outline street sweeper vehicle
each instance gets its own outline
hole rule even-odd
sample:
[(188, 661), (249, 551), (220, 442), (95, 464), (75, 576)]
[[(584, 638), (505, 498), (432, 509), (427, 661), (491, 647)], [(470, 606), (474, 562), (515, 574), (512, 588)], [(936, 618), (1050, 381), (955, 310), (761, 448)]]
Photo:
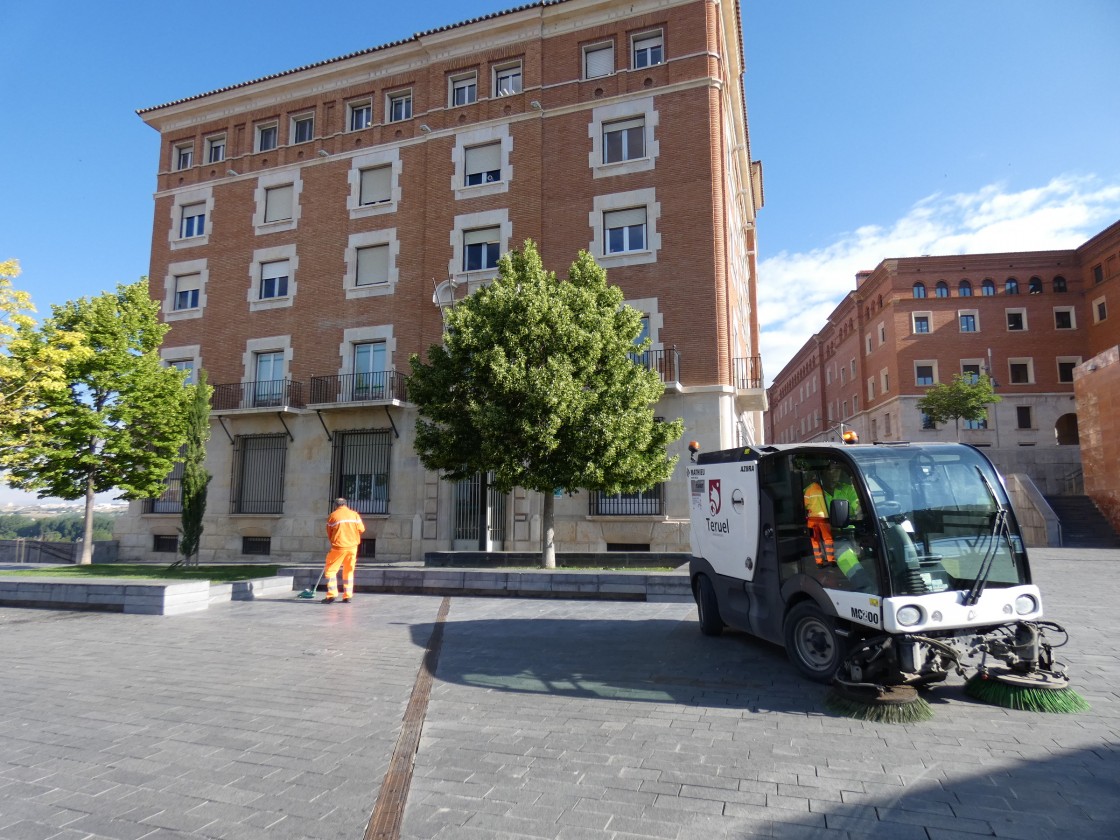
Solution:
[(1043, 619), (1042, 595), (1031, 579), (1027, 551), (1002, 480), (992, 463), (976, 448), (958, 443), (865, 445), (817, 444), (778, 445), (700, 453), (697, 443), (687, 470), (691, 509), (691, 582), (703, 634), (718, 636), (727, 625), (784, 646), (793, 664), (807, 678), (832, 684), (828, 705), (851, 716), (883, 720), (919, 720), (932, 713), (917, 691), (945, 680), (951, 672), (969, 677), (965, 693), (989, 703), (1039, 711), (1080, 711), (1088, 706), (1069, 686), (1064, 667), (1052, 654), (1068, 640), (1061, 625)]

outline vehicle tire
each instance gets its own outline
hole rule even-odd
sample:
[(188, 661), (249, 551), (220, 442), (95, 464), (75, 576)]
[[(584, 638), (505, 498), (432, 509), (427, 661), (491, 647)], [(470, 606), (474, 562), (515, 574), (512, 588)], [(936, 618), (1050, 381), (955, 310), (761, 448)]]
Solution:
[(701, 574), (697, 579), (694, 594), (698, 609), (698, 614), (701, 632), (707, 636), (719, 636), (725, 626), (719, 614), (718, 602), (713, 585), (707, 575)]
[(846, 640), (837, 634), (834, 620), (824, 614), (816, 604), (810, 601), (803, 601), (792, 608), (787, 615), (784, 624), (784, 636), (787, 655), (802, 674), (812, 680), (823, 683), (830, 682), (846, 654)]

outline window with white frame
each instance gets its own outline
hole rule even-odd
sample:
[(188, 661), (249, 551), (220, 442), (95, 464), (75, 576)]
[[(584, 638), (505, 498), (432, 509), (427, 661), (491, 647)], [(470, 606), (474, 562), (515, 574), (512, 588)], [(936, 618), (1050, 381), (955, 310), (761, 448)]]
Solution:
[(373, 113), (372, 102), (371, 98), (355, 101), (347, 104), (348, 116), (347, 125), (350, 132), (362, 130), (368, 128), (372, 123)]
[(660, 117), (652, 97), (643, 97), (593, 108), (589, 131), (592, 147), (589, 156), (589, 163), (595, 178), (610, 177), (655, 169), (660, 145), (655, 136)]
[(661, 243), (656, 223), (660, 216), (661, 206), (656, 200), (655, 189), (645, 189), (594, 197), (594, 209), (589, 219), (593, 232), (593, 239), (589, 250), (605, 268), (656, 262)]
[(501, 172), (501, 142), (496, 142), (483, 145), (465, 148), (465, 176), (464, 185), (469, 186), (475, 186), (500, 180)]
[(286, 184), (265, 188), (265, 204), (263, 221), (267, 223), (291, 220), (293, 216), (293, 206), (294, 188), (292, 184)]
[(295, 144), (305, 143), (311, 141), (314, 137), (314, 114), (302, 114), (291, 117), (290, 136), (290, 143)]
[(260, 291), (259, 298), (263, 300), (273, 298), (288, 297), (289, 260), (277, 260), (262, 264), (261, 268)]
[(522, 63), (517, 62), (494, 67), (494, 97), (500, 97), (522, 92)]
[(352, 219), (370, 216), (391, 214), (395, 212), (401, 195), (400, 178), (403, 169), (399, 147), (381, 149), (353, 157), (347, 177), (350, 189), (347, 199), (347, 208)]
[(1034, 384), (1033, 359), (1026, 357), (1022, 358), (1010, 358), (1008, 362), (1009, 380), (1011, 384)]
[(912, 334), (929, 334), (931, 331), (932, 312), (914, 312), (912, 315)]
[(463, 231), (463, 256), (462, 271), (467, 272), (493, 269), (497, 267), (500, 254), (500, 227), (490, 227)]
[(884, 395), (889, 392), (889, 371), (886, 369), (882, 369), (880, 373), (880, 379), (881, 391)]
[(201, 281), (201, 276), (198, 272), (175, 277), (175, 283), (173, 303), (173, 310), (179, 312), (186, 310), (199, 308)]
[(980, 376), (985, 372), (985, 364), (983, 360), (973, 359), (961, 360), (961, 373), (967, 382), (974, 384), (979, 381)]
[(607, 164), (623, 162), (645, 157), (645, 126), (643, 116), (604, 124), (603, 129), (603, 163)]
[(173, 368), (185, 374), (183, 384), (188, 385), (195, 383), (195, 371), (193, 359), (185, 359), (183, 360), (174, 360), (167, 362), (167, 366)]
[(298, 287), (298, 259), (295, 244), (257, 249), (253, 252), (253, 261), (250, 266), (250, 286), (248, 292), (250, 311), (259, 311), (293, 306)]
[(604, 242), (604, 255), (612, 255), (646, 250), (646, 208), (643, 206), (605, 212), (603, 216)]
[(206, 202), (200, 202), (187, 205), (181, 207), (180, 238), (185, 239), (204, 236), (205, 232), (206, 212)]
[(473, 71), (468, 73), (454, 75), (449, 78), (449, 105), (452, 107), (469, 105), (477, 101), (477, 73)]
[(282, 171), (267, 172), (259, 177), (254, 192), (255, 207), (253, 218), (253, 224), (258, 235), (296, 229), (301, 215), (300, 201), (303, 185), (299, 169)]
[(977, 310), (962, 310), (958, 312), (959, 330), (962, 333), (973, 333), (979, 331)]
[(412, 118), (412, 92), (410, 90), (387, 94), (386, 113), (388, 122), (398, 122), (407, 120)]
[(388, 203), (392, 197), (392, 166), (387, 164), (360, 170), (359, 205), (363, 207), (373, 205)]
[(195, 372), (200, 368), (200, 345), (181, 345), (172, 347), (164, 347), (160, 349), (160, 360), (165, 367), (172, 367), (185, 373), (184, 385), (195, 384), (196, 380)]
[(1054, 307), (1054, 325), (1056, 330), (1071, 330), (1076, 328), (1076, 319), (1074, 306), (1066, 307)]
[(867, 398), (870, 402), (874, 397), (874, 377), (869, 377), (866, 382), (867, 394)]
[(1058, 378), (1058, 382), (1066, 384), (1074, 382), (1073, 370), (1082, 362), (1082, 357), (1078, 356), (1059, 356), (1056, 360)]
[(457, 133), (452, 151), (453, 172), (451, 186), (457, 200), (475, 198), (484, 195), (508, 192), (513, 173), (510, 161), (513, 139), (508, 122)]
[(278, 144), (278, 123), (274, 121), (267, 123), (263, 123), (256, 126), (256, 136), (255, 151), (260, 152), (272, 150), (276, 148)]
[(886, 329), (885, 324), (881, 323), (878, 326), (878, 337), (879, 345), (881, 346), (886, 343)]
[(614, 74), (614, 42), (603, 42), (583, 47), (583, 59), (584, 79), (591, 79)]
[(914, 362), (915, 378), (915, 384), (918, 386), (931, 386), (937, 383), (938, 377), (936, 360), (923, 360)]
[(226, 156), (226, 134), (212, 136), (206, 139), (206, 150), (207, 162), (212, 164), (222, 162)]
[(865, 337), (865, 355), (870, 355), (873, 351), (873, 338), (870, 334)]
[(356, 252), (356, 272), (355, 285), (360, 287), (388, 283), (389, 279), (390, 253), (390, 247), (388, 243), (358, 248)]
[(1103, 296), (1093, 300), (1091, 305), (1092, 309), (1094, 324), (1098, 324), (1106, 320), (1108, 316), (1106, 298)]
[(1005, 310), (1007, 329), (1009, 331), (1025, 331), (1027, 328), (1027, 314), (1025, 309), (1020, 308)]
[(636, 69), (662, 64), (664, 60), (663, 47), (663, 36), (661, 31), (638, 34), (633, 37), (633, 44), (632, 67)]
[(399, 277), (398, 263), (400, 246), (396, 228), (388, 228), (349, 235), (346, 254), (346, 275), (344, 279), (345, 294), (348, 299), (389, 295), (394, 293)]
[(179, 144), (174, 147), (174, 169), (181, 170), (187, 169), (193, 166), (193, 143), (187, 143), (185, 144)]
[(386, 342), (382, 340), (358, 342), (352, 345), (352, 357), (351, 361), (353, 386), (351, 397), (360, 400), (383, 399), (386, 389), (386, 365), (387, 361)]

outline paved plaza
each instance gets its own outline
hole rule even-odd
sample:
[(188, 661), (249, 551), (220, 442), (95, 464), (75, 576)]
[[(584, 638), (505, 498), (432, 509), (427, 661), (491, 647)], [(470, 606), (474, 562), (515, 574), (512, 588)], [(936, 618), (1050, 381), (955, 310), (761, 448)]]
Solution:
[[(450, 596), (401, 826), (401, 838), (609, 840), (730, 838), (964, 840), (987, 836), (1027, 840), (1120, 838), (1120, 616), (1115, 597), (1120, 551), (1034, 550), (1031, 560), (1051, 618), (1068, 626), (1073, 639), (1060, 653), (1093, 711), (1077, 715), (1041, 715), (982, 705), (963, 697), (959, 680), (933, 692), (934, 721), (905, 726), (865, 723), (832, 716), (824, 707), (825, 688), (800, 680), (780, 649), (738, 633), (702, 637), (691, 605)], [(362, 840), (382, 787), (444, 597), (359, 593), (350, 607), (284, 597), (213, 605), (205, 612), (167, 617), (0, 608), (0, 837), (4, 840), (194, 840), (204, 838), (238, 840)]]

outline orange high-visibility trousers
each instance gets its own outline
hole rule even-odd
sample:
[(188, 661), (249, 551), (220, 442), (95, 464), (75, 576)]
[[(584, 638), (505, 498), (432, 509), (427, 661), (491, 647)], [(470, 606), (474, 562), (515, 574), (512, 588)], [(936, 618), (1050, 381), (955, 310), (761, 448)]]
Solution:
[(343, 579), (343, 598), (348, 599), (352, 598), (354, 586), (354, 575), (356, 563), (357, 545), (352, 547), (332, 548), (327, 554), (325, 564), (325, 575), (327, 583), (327, 598), (338, 598), (337, 573), (341, 567)]
[(813, 551), (817, 566), (836, 563), (835, 548), (829, 520), (811, 518), (808, 523)]

